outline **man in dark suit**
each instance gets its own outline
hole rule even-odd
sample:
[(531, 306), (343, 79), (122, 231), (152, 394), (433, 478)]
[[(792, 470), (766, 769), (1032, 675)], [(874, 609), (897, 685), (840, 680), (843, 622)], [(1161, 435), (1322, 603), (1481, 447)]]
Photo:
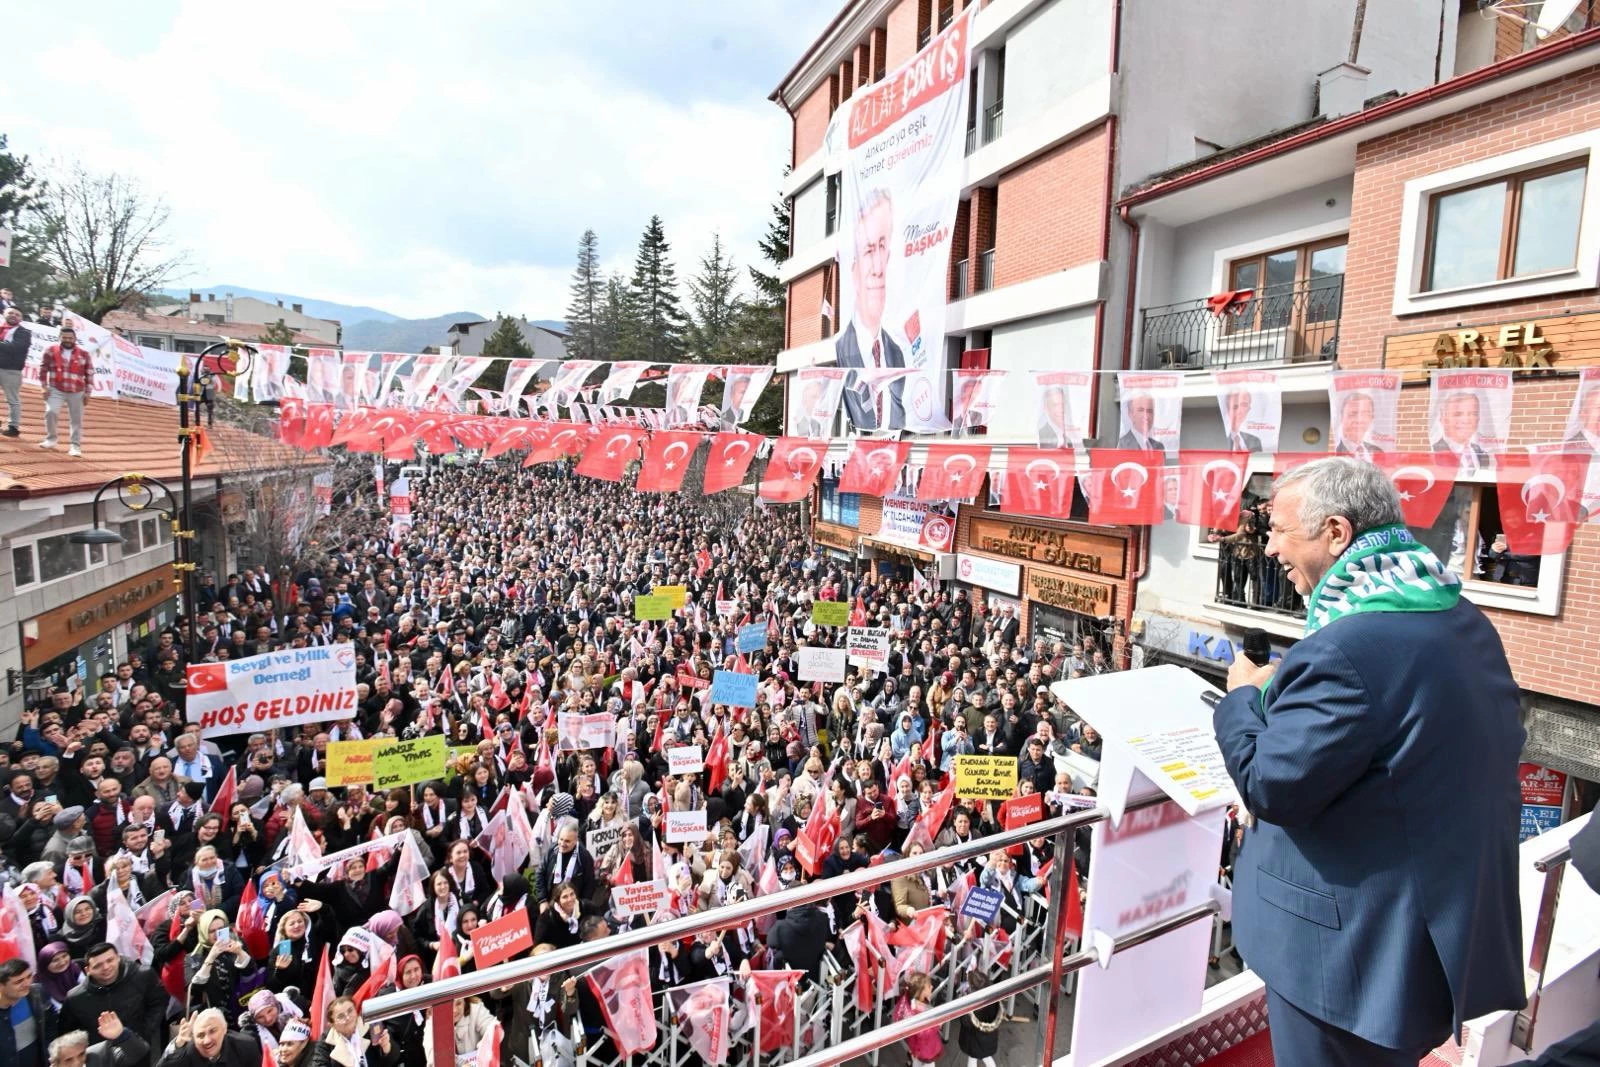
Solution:
[(1225, 429), (1229, 448), (1234, 451), (1258, 452), (1263, 448), (1260, 437), (1244, 432), (1243, 428), (1251, 410), (1253, 401), (1250, 391), (1244, 388), (1236, 388), (1222, 395), (1222, 403)]
[[(887, 192), (876, 188), (866, 193), (857, 215), (854, 235), (856, 252), (852, 267), (854, 302), (852, 322), (836, 339), (836, 365), (840, 367), (905, 367), (904, 354), (881, 323), (886, 309), (886, 278), (893, 238), (893, 204)], [(903, 393), (905, 378), (892, 381), (875, 399), (867, 385), (853, 381), (843, 394), (850, 423), (861, 430), (904, 429)]]
[(1445, 397), (1440, 405), (1438, 420), (1439, 435), (1431, 440), (1431, 451), (1438, 453), (1453, 453), (1459, 458), (1461, 473), (1472, 474), (1492, 468), (1493, 458), (1480, 444), (1477, 436), (1480, 423), (1480, 407), (1478, 398), (1474, 393), (1460, 392)]
[(1460, 581), (1406, 530), (1397, 493), (1382, 470), (1351, 457), (1330, 457), (1302, 466), (1277, 481), (1267, 550), (1308, 602), (1307, 635), (1275, 665), (1259, 666), (1240, 656), (1229, 669), (1229, 693), (1213, 712), (1216, 735), (1230, 775), (1253, 822), (1236, 861), (1233, 891), (1235, 939), (1245, 960), (1266, 984), (1274, 1058), (1282, 1064), (1415, 1064), (1469, 1018), (1524, 1006), (1518, 888), (1519, 756), (1524, 739), (1517, 688), (1497, 632), (1475, 605), (1460, 597)]
[(2, 435), (15, 438), (20, 434), (21, 399), (20, 394), (23, 372), (31, 343), (31, 333), (22, 323), (22, 314), (20, 308), (13, 306), (6, 309), (0, 325), (0, 387), (4, 393), (8, 408), (8, 423)]
[(1155, 400), (1148, 394), (1139, 394), (1128, 398), (1124, 404), (1124, 421), (1125, 429), (1118, 442), (1118, 449), (1147, 451), (1162, 450), (1162, 445), (1150, 436), (1155, 417)]
[(1063, 448), (1072, 443), (1068, 434), (1068, 428), (1072, 418), (1066, 385), (1046, 385), (1040, 391), (1040, 405), (1036, 422), (1039, 448)]
[(1363, 459), (1369, 459), (1372, 453), (1389, 451), (1371, 441), (1370, 434), (1376, 419), (1376, 405), (1371, 395), (1364, 392), (1352, 392), (1345, 396), (1336, 416), (1338, 425), (1335, 452), (1356, 455)]

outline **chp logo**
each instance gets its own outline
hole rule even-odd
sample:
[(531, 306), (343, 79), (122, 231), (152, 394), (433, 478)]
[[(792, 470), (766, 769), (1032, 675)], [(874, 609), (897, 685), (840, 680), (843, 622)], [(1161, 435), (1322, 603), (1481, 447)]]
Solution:
[(953, 527), (949, 519), (943, 516), (931, 515), (924, 520), (921, 532), (921, 542), (925, 546), (943, 550), (947, 550), (953, 538)]
[(974, 565), (972, 560), (968, 557), (961, 557), (958, 563), (958, 575), (963, 579), (970, 579), (974, 571)]
[(187, 669), (186, 692), (191, 695), (226, 691), (228, 687), (226, 664), (222, 663), (192, 665)]

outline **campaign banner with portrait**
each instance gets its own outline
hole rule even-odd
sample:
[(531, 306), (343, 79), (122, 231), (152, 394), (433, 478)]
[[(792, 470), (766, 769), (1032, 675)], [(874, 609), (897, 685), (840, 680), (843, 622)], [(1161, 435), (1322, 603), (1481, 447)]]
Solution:
[(1162, 450), (1171, 458), (1175, 458), (1179, 445), (1182, 415), (1181, 376), (1177, 373), (1120, 371), (1118, 375), (1120, 403), (1119, 450)]
[(882, 499), (882, 517), (880, 529), (874, 536), (878, 540), (931, 552), (949, 552), (953, 543), (955, 530), (955, 513), (946, 503), (922, 501), (909, 494), (896, 493)]
[(979, 5), (971, 5), (910, 60), (873, 85), (861, 88), (850, 100), (842, 174), (839, 253), (841, 326), (835, 343), (836, 365), (845, 368), (912, 368), (915, 373), (890, 383), (876, 409), (854, 394), (846, 398), (852, 424), (861, 429), (906, 429), (918, 432), (940, 432), (950, 428), (946, 413), (947, 367), (945, 337), (949, 261), (964, 169), (971, 29)]
[(788, 423), (791, 435), (810, 438), (831, 438), (834, 420), (845, 385), (850, 373), (847, 369), (823, 367), (809, 367), (797, 371), (789, 398)]
[(1512, 369), (1433, 370), (1430, 387), (1429, 426), (1430, 452), (1452, 453), (1459, 457), (1462, 474), (1470, 474), (1493, 467), (1495, 454), (1505, 451), (1509, 435), (1514, 382)]
[(1038, 446), (1042, 448), (1077, 447), (1088, 437), (1093, 378), (1093, 371), (1032, 371)]
[(1564, 434), (1564, 442), (1569, 451), (1582, 452), (1592, 454), (1600, 453), (1600, 367), (1581, 368), (1577, 389)]
[(1329, 391), (1330, 420), (1329, 441), (1333, 452), (1369, 458), (1372, 454), (1395, 451), (1396, 445), (1396, 429), (1401, 380), (1400, 372), (1348, 371), (1333, 371), (1330, 376)]
[(1009, 372), (1005, 370), (973, 368), (960, 368), (953, 371), (952, 423), (955, 430), (964, 431), (995, 425), (997, 408), (1003, 403), (1003, 391)]
[(719, 409), (720, 428), (725, 431), (733, 431), (751, 417), (755, 405), (771, 379), (774, 369), (770, 366), (729, 366), (724, 372), (723, 394)]
[(1225, 449), (1236, 452), (1277, 452), (1282, 422), (1282, 397), (1278, 373), (1274, 370), (1218, 370), (1214, 375), (1218, 388), (1218, 402), (1227, 441)]
[(690, 425), (698, 422), (698, 409), (704, 385), (711, 372), (711, 368), (679, 364), (668, 368), (664, 414), (664, 425), (670, 428)]

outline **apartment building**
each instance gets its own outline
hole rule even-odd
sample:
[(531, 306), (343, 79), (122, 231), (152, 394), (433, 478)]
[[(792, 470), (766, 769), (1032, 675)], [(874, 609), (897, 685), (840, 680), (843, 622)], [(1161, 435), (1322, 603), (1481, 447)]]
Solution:
[[(1356, 4), (1315, 0), (1239, 0), (1222, 17), (1213, 5), (1095, 0), (991, 0), (973, 15), (965, 154), (948, 280), (946, 360), (949, 367), (1093, 371), (1100, 440), (1116, 439), (1114, 372), (1129, 365), (1138, 319), (1132, 292), (1143, 280), (1129, 270), (1139, 231), (1117, 219), (1116, 193), (1148, 176), (1217, 156), (1221, 150), (1287, 127), (1330, 120), (1335, 108), (1359, 108), (1363, 96), (1414, 93), (1451, 74), (1459, 19), (1432, 0), (1368, 5), (1356, 67), (1348, 62)], [(880, 571), (920, 568), (1019, 612), (1024, 635), (1050, 639), (1090, 628), (1121, 644), (1134, 620), (1135, 593), (1149, 557), (1146, 531), (1008, 516), (979, 502), (957, 511), (948, 545), (905, 536), (918, 517), (910, 500), (856, 499), (825, 478), (815, 507), (819, 541)], [(905, 63), (977, 0), (849, 0), (824, 33), (807, 47), (771, 97), (793, 117), (793, 165), (783, 190), (792, 207), (792, 257), (779, 270), (790, 296), (780, 374), (834, 362), (832, 309), (841, 307), (838, 260), (840, 181), (827, 144), (831, 122), (850, 99)], [(1026, 374), (1014, 374), (984, 440), (995, 448), (990, 470), (1003, 468), (1005, 446), (1034, 442), (1033, 409)], [(1203, 272), (1167, 281), (1163, 303), (1215, 292)], [(1348, 212), (1348, 190), (1326, 210)]]
[[(1282, 451), (1326, 452), (1333, 432), (1328, 387), (1331, 369), (1400, 374), (1395, 449), (1427, 453), (1437, 430), (1429, 414), (1429, 372), (1442, 367), (1512, 368), (1512, 402), (1507, 454), (1571, 439), (1580, 368), (1600, 362), (1600, 37), (1579, 20), (1566, 31), (1535, 39), (1513, 20), (1484, 21), (1473, 14), (1460, 39), (1461, 73), (1427, 89), (1374, 103), (1365, 89), (1351, 94), (1368, 104), (1125, 189), (1116, 206), (1138, 236), (1132, 356), (1138, 366), (1172, 368), (1185, 377), (1184, 442), (1196, 448), (1223, 446), (1213, 371), (1226, 366), (1276, 366), (1283, 388)], [(1568, 812), (1593, 807), (1599, 774), (1600, 604), (1594, 577), (1600, 558), (1600, 529), (1587, 522), (1563, 554), (1504, 559), (1494, 547), (1503, 529), (1498, 474), (1487, 464), (1458, 474), (1433, 526), (1416, 530), (1463, 577), (1466, 596), (1484, 609), (1501, 633), (1526, 704), (1528, 780), (1535, 793), (1565, 792)], [(1262, 627), (1286, 644), (1301, 634), (1305, 607), (1253, 538), (1230, 544), (1192, 526), (1153, 527), (1133, 632), (1141, 655), (1225, 671), (1244, 629)], [(1252, 288), (1261, 294), (1243, 316), (1220, 317), (1206, 308), (1207, 293)], [(1561, 804), (1529, 804), (1525, 832), (1560, 815)], [(1264, 494), (1272, 477), (1273, 459), (1254, 458), (1251, 491)]]
[(342, 343), (342, 324), (337, 320), (320, 318), (306, 314), (301, 303), (277, 299), (269, 301), (254, 297), (224, 293), (220, 300), (215, 292), (200, 293), (190, 292), (186, 303), (160, 306), (155, 313), (195, 322), (216, 325), (227, 323), (252, 324), (263, 328), (282, 321), (287, 328), (313, 339), (309, 342), (317, 347), (336, 347)]

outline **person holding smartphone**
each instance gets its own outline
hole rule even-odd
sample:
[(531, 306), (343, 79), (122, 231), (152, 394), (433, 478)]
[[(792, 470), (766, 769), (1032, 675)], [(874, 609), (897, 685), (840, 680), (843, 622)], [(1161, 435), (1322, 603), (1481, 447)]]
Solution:
[(236, 1012), (241, 991), (257, 983), (259, 968), (230, 926), (228, 915), (218, 908), (203, 912), (197, 925), (196, 947), (186, 959), (186, 975), (189, 1006), (193, 1009), (213, 1007), (226, 1012)]

